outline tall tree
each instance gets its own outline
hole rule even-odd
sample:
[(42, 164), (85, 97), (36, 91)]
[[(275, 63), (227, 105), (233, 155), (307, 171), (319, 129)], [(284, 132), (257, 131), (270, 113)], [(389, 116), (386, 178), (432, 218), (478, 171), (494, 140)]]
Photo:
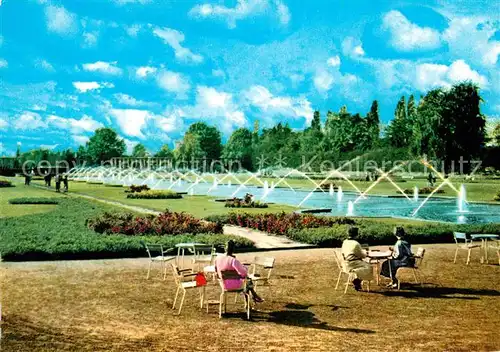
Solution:
[(188, 132), (192, 135), (196, 135), (199, 143), (200, 148), (204, 155), (209, 161), (214, 160), (219, 160), (221, 155), (222, 150), (221, 135), (220, 131), (214, 126), (210, 126), (203, 122), (198, 122), (193, 124), (189, 127)]
[(379, 144), (380, 134), (380, 122), (378, 104), (377, 100), (374, 100), (371, 105), (370, 112), (367, 114), (366, 121), (370, 142), (371, 148), (375, 147)]
[(398, 102), (396, 107), (394, 119), (391, 122), (387, 129), (387, 138), (390, 145), (396, 148), (400, 148), (407, 147), (412, 135), (412, 127), (408, 118), (407, 110), (404, 96), (402, 96)]
[(147, 157), (149, 154), (146, 148), (143, 144), (139, 143), (135, 145), (132, 152), (132, 157)]
[(493, 144), (500, 147), (500, 122), (496, 124), (497, 125), (493, 128), (492, 135), (492, 140)]
[(252, 151), (253, 151), (252, 144), (253, 137), (252, 132), (248, 129), (244, 128), (240, 128), (233, 132), (225, 146), (223, 152), (223, 158), (239, 162), (242, 167), (247, 170), (253, 170)]
[(311, 123), (311, 130), (317, 132), (321, 132), (321, 125), (320, 112), (316, 110), (313, 115), (313, 119)]
[(173, 158), (173, 153), (169, 146), (166, 144), (164, 144), (160, 149), (154, 156), (157, 157), (171, 159)]
[(183, 140), (179, 144), (174, 153), (177, 160), (186, 163), (192, 167), (201, 165), (200, 160), (206, 158), (206, 154), (201, 146), (200, 139), (199, 135), (189, 132), (187, 132), (184, 136)]
[(98, 128), (87, 143), (87, 154), (93, 164), (97, 164), (110, 159), (114, 157), (118, 157), (123, 155), (126, 149), (125, 143), (112, 128)]

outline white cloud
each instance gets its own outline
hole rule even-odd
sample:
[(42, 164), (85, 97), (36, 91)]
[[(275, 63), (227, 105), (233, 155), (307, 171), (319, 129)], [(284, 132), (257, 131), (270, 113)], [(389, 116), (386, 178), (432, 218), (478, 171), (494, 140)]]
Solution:
[(382, 21), (382, 29), (389, 31), (391, 35), (390, 42), (392, 46), (398, 50), (403, 51), (422, 50), (433, 49), (439, 47), (441, 43), (440, 34), (437, 30), (427, 27), (421, 27), (411, 22), (399, 11), (394, 10), (384, 14)]
[(182, 97), (190, 89), (190, 85), (187, 79), (182, 74), (170, 71), (161, 71), (157, 78), (157, 82), (160, 88), (172, 93), (175, 93)]
[(177, 132), (181, 130), (184, 126), (182, 119), (185, 115), (181, 109), (175, 109), (174, 111), (166, 114), (168, 116), (157, 116), (155, 120), (157, 126), (163, 131), (168, 133), (173, 132)]
[(135, 99), (135, 98), (129, 95), (121, 93), (116, 93), (118, 94), (114, 94), (114, 96), (119, 103), (122, 104), (130, 106), (145, 106), (152, 105), (152, 103), (147, 102)]
[(141, 130), (146, 124), (146, 119), (152, 116), (149, 111), (145, 110), (129, 109), (111, 109), (110, 113), (116, 120), (122, 132), (128, 136), (137, 137), (143, 139), (145, 137)]
[(138, 67), (136, 70), (136, 77), (141, 79), (146, 77), (151, 74), (153, 74), (158, 70), (154, 67), (146, 66), (141, 66), (143, 67)]
[(4, 119), (0, 118), (0, 129), (4, 129), (8, 126), (8, 122)]
[(91, 32), (87, 32), (83, 34), (83, 37), (84, 41), (83, 46), (88, 48), (91, 47), (95, 46), (97, 44), (99, 32), (97, 31), (93, 31)]
[(58, 144), (54, 144), (50, 145), (46, 144), (44, 144), (40, 145), (40, 147), (41, 149), (52, 150), (56, 148), (56, 147), (60, 145)]
[(496, 32), (500, 30), (500, 24), (492, 22), (480, 17), (453, 17), (449, 23), (448, 27), (443, 33), (443, 38), (448, 44), (450, 53), (455, 57), (466, 59), (470, 62), (486, 66), (496, 66), (500, 52), (500, 41), (492, 39)]
[(77, 143), (80, 145), (84, 145), (89, 141), (89, 137), (88, 137), (84, 135), (72, 135), (72, 139)]
[(343, 40), (342, 45), (342, 50), (344, 55), (348, 57), (355, 57), (364, 56), (365, 54), (363, 47), (362, 49), (362, 44), (360, 40), (353, 37), (347, 37)]
[(48, 72), (55, 72), (55, 70), (52, 64), (50, 64), (47, 60), (43, 59), (38, 59), (36, 60), (35, 61), (35, 67), (44, 70)]
[(226, 75), (224, 71), (220, 69), (213, 69), (212, 71), (212, 75), (215, 77), (226, 78)]
[(126, 138), (123, 138), (123, 140), (126, 146), (126, 154), (131, 155), (133, 152), (134, 147), (138, 144), (139, 144), (139, 142), (130, 140)]
[(102, 88), (113, 88), (114, 84), (106, 82), (103, 82), (99, 83), (94, 81), (90, 82), (82, 82), (78, 81), (72, 83), (75, 88), (79, 91), (83, 93), (88, 92), (86, 91), (98, 90)]
[(45, 7), (45, 16), (47, 23), (47, 27), (50, 32), (53, 32), (63, 36), (75, 34), (78, 28), (77, 25), (77, 16), (74, 14), (68, 11), (62, 6), (58, 7), (58, 6), (49, 5)]
[(289, 9), (281, 0), (275, 0), (276, 7), (279, 20), (282, 25), (286, 25), (290, 22), (291, 16)]
[(126, 26), (125, 29), (128, 35), (135, 38), (138, 34), (139, 32), (142, 28), (142, 26), (138, 24), (135, 24), (131, 26)]
[(415, 86), (419, 89), (423, 91), (439, 87), (449, 87), (453, 84), (463, 81), (469, 80), (477, 84), (482, 88), (486, 87), (488, 83), (487, 78), (481, 75), (476, 71), (472, 70), (466, 62), (462, 60), (456, 60), (449, 66), (438, 64), (420, 64), (416, 66), (416, 77)]
[(103, 124), (86, 115), (79, 119), (69, 118), (65, 118), (54, 115), (50, 115), (47, 120), (48, 125), (57, 127), (61, 129), (71, 130), (72, 134), (77, 134), (83, 132), (94, 132), (95, 130), (104, 126)]
[(200, 63), (203, 61), (203, 57), (201, 55), (195, 54), (189, 49), (185, 48), (180, 44), (186, 39), (183, 33), (171, 28), (156, 28), (152, 31), (156, 36), (160, 38), (168, 45), (173, 48), (176, 58), (183, 61), (189, 61), (195, 63)]
[(255, 85), (243, 93), (243, 95), (249, 105), (259, 108), (261, 112), (270, 116), (282, 116), (296, 118), (304, 118), (307, 125), (309, 124), (313, 117), (313, 110), (309, 101), (303, 97), (296, 98), (275, 96), (264, 86)]
[(327, 61), (328, 66), (337, 67), (335, 66), (340, 66), (341, 62), (341, 60), (339, 56), (337, 55), (333, 57), (330, 57)]
[(13, 125), (14, 128), (20, 130), (32, 130), (42, 128), (46, 128), (47, 124), (44, 122), (39, 114), (27, 111), (18, 117), (15, 121)]
[(321, 92), (328, 91), (332, 86), (334, 82), (334, 78), (332, 74), (326, 70), (319, 70), (315, 75), (313, 79), (314, 84), (317, 90)]
[[(253, 16), (264, 14), (269, 7), (269, 0), (237, 0), (237, 3), (235, 7), (228, 7), (221, 5), (214, 5), (206, 3), (197, 5), (190, 10), (189, 14), (194, 17), (199, 18), (212, 18), (221, 19), (227, 22), (228, 27), (232, 29), (236, 27), (237, 21)], [(286, 20), (286, 15), (280, 14), (279, 17)], [(281, 8), (281, 12), (284, 13), (284, 8)]]
[(0, 58), (0, 69), (3, 68), (9, 67), (8, 66), (8, 62), (4, 59)]
[(98, 62), (83, 64), (82, 66), (84, 70), (94, 72), (99, 72), (111, 75), (121, 75), (123, 70), (116, 66), (117, 62), (110, 62), (96, 61)]

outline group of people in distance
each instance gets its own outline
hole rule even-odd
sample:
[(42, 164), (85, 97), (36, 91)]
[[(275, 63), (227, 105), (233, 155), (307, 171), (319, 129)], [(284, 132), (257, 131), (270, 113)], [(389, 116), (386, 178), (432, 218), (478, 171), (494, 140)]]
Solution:
[[(63, 185), (63, 192), (67, 192), (68, 190), (68, 175), (66, 174), (60, 175), (62, 174), (57, 173), (54, 177), (55, 184), (55, 188), (56, 192), (60, 192), (61, 190), (61, 182)], [(52, 174), (48, 173), (50, 174), (48, 174), (44, 176), (45, 186), (47, 187), (51, 187)]]
[[(341, 252), (346, 264), (346, 269), (355, 273), (355, 277), (352, 282), (354, 288), (358, 291), (362, 290), (361, 285), (363, 280), (369, 281), (373, 279), (373, 269), (371, 264), (365, 260), (368, 254), (357, 240), (358, 234), (358, 228), (352, 226), (348, 231), (348, 238), (343, 241)], [(225, 251), (225, 255), (216, 257), (215, 265), (218, 276), (222, 277), (222, 271), (236, 271), (240, 277), (224, 280), (223, 284), (226, 289), (231, 290), (239, 289), (243, 287), (247, 293), (249, 293), (255, 302), (263, 302), (263, 300), (255, 291), (254, 286), (251, 280), (248, 276), (248, 270), (234, 255), (234, 243), (231, 239), (226, 245)], [(385, 277), (393, 279), (388, 287), (395, 288), (399, 285), (396, 276), (397, 268), (404, 267), (411, 267), (415, 265), (415, 260), (411, 251), (411, 246), (405, 239), (405, 232), (403, 227), (394, 227), (394, 234), (397, 240), (393, 248), (390, 248), (392, 252), (391, 258), (383, 262), (380, 274)]]
[[(358, 228), (352, 226), (348, 232), (348, 238), (343, 243), (341, 251), (348, 271), (352, 271), (355, 275), (352, 284), (357, 291), (361, 290), (362, 281), (369, 281), (373, 279), (373, 269), (370, 263), (364, 260), (368, 254), (357, 240), (358, 234)], [(411, 267), (415, 265), (415, 260), (411, 251), (411, 245), (406, 241), (404, 228), (400, 227), (394, 227), (394, 234), (397, 240), (393, 248), (389, 248), (392, 252), (391, 258), (383, 262), (380, 273), (383, 277), (391, 278), (391, 282), (387, 287), (398, 288), (398, 282), (396, 275), (398, 268), (405, 267)]]

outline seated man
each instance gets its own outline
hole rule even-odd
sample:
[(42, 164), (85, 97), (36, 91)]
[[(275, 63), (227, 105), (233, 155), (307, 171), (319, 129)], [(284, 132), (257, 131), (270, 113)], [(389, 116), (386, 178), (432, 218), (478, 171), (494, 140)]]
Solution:
[(411, 267), (415, 265), (415, 260), (411, 251), (411, 246), (405, 239), (405, 232), (403, 227), (396, 227), (394, 231), (397, 241), (393, 249), (392, 258), (382, 263), (381, 274), (383, 276), (392, 278), (392, 282), (387, 286), (389, 287), (396, 288), (398, 285), (398, 281), (396, 275), (398, 268), (403, 267)]
[(357, 291), (361, 291), (361, 286), (362, 280), (369, 281), (373, 279), (373, 267), (363, 259), (366, 258), (366, 252), (362, 248), (359, 242), (355, 241), (358, 235), (358, 227), (350, 227), (348, 233), (348, 239), (343, 241), (341, 252), (346, 264), (346, 269), (353, 272), (356, 276), (352, 282), (354, 287)]
[(245, 266), (234, 257), (234, 243), (231, 239), (226, 243), (225, 256), (218, 256), (215, 261), (215, 266), (218, 277), (222, 278), (221, 271), (235, 271), (239, 274), (240, 278), (230, 279), (224, 280), (224, 287), (228, 290), (235, 290), (239, 289), (243, 286), (246, 278), (245, 292), (250, 292), (254, 301), (258, 303), (263, 302), (263, 300), (255, 291), (251, 279), (247, 277), (248, 270)]

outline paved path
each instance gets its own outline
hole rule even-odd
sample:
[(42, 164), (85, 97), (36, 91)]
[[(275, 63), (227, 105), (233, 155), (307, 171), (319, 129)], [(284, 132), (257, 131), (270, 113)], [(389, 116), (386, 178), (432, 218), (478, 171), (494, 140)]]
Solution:
[[(256, 248), (261, 249), (285, 249), (311, 247), (311, 245), (301, 243), (293, 241), (283, 236), (278, 236), (270, 235), (264, 232), (232, 225), (225, 225), (223, 229), (224, 234), (238, 236), (246, 238), (254, 242)], [(128, 205), (120, 202), (108, 200), (79, 193), (75, 192), (65, 193), (69, 196), (79, 197), (100, 202), (111, 205), (124, 208), (132, 211), (156, 215), (159, 215), (161, 212), (146, 208), (137, 206)], [(48, 189), (46, 187), (39, 185), (34, 186), (44, 189)]]

